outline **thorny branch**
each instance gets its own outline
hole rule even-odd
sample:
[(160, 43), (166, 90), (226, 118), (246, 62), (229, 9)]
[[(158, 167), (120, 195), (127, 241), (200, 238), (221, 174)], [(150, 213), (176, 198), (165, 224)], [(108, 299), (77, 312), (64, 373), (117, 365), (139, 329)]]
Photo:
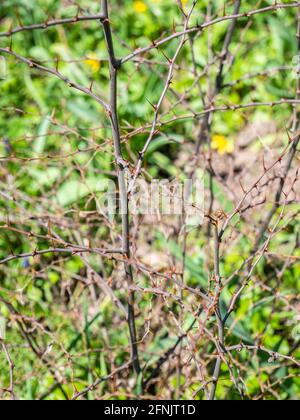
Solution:
[[(118, 71), (120, 64), (115, 56), (111, 30), (110, 26), (107, 0), (102, 0), (102, 9), (104, 17), (103, 26), (105, 34), (107, 49), (109, 57), (110, 77), (110, 107), (109, 111), (111, 123), (114, 142), (114, 150), (118, 175), (119, 191), (120, 195), (122, 222), (122, 248), (125, 256), (128, 261), (124, 265), (127, 283), (128, 287), (134, 283), (132, 267), (129, 262), (131, 254), (130, 247), (130, 229), (128, 203), (128, 195), (126, 181), (126, 167), (124, 164), (124, 160), (121, 147), (121, 141), (118, 114), (118, 107), (117, 102), (118, 88), (117, 84), (118, 78)], [(128, 295), (128, 321), (130, 336), (132, 362), (137, 376), (141, 371), (138, 350), (138, 344), (135, 321), (135, 311), (134, 307), (135, 303), (135, 295), (133, 290), (129, 290)]]
[[(294, 71), (294, 66), (284, 65), (247, 73), (234, 80), (227, 77), (235, 63), (230, 54), (233, 44), (243, 45), (237, 26), (247, 21), (245, 34), (258, 15), (268, 16), (271, 12), (278, 19), (279, 11), (297, 10), (297, 47), (300, 54), (300, 2), (278, 3), (242, 12), (243, 2), (235, 0), (232, 13), (213, 14), (211, 1), (207, 7), (207, 16), (201, 15), (201, 23), (194, 23), (198, 2), (194, 1), (187, 13), (179, 1), (183, 23), (144, 47), (131, 47), (121, 40), (122, 47), (131, 52), (118, 58), (115, 52), (119, 46), (114, 38), (116, 22), (110, 17), (108, 0), (101, 0), (102, 14), (87, 14), (26, 25), (22, 24), (0, 33), (0, 38), (11, 41), (10, 47), (0, 47), (0, 53), (28, 66), (35, 74), (44, 73), (56, 77), (69, 88), (79, 91), (100, 105), (110, 123), (112, 139), (103, 138), (100, 146), (95, 127), (84, 138), (80, 132), (64, 124), (61, 133), (55, 129), (60, 126), (53, 114), (49, 119), (54, 129), (41, 136), (47, 137), (61, 135), (66, 141), (68, 132), (89, 143), (84, 152), (91, 152), (92, 156), (86, 166), (80, 166), (72, 154), (24, 157), (15, 152), (7, 136), (3, 139), (5, 152), (1, 158), (1, 198), (5, 203), (0, 227), (11, 251), (1, 257), (0, 265), (8, 269), (20, 260), (22, 267), (30, 270), (34, 282), (38, 276), (47, 281), (47, 268), (59, 273), (65, 261), (78, 257), (83, 267), (79, 274), (66, 272), (62, 277), (69, 284), (60, 291), (77, 310), (74, 296), (87, 290), (93, 307), (102, 306), (102, 293), (112, 302), (115, 314), (122, 313), (121, 317), (113, 320), (114, 325), (127, 321), (129, 331), (131, 356), (128, 362), (118, 368), (110, 356), (111, 373), (105, 375), (93, 374), (89, 385), (78, 391), (72, 378), (74, 392), (72, 399), (87, 398), (90, 393), (96, 393), (101, 385), (113, 383), (116, 377), (131, 392), (129, 382), (131, 367), (135, 372), (135, 386), (141, 383), (140, 397), (155, 395), (175, 371), (179, 372), (177, 394), (182, 398), (181, 375), (183, 371), (197, 387), (192, 396), (203, 395), (211, 401), (217, 397), (223, 365), (234, 388), (243, 399), (246, 387), (244, 377), (246, 368), (237, 356), (244, 351), (267, 354), (271, 368), (286, 366), (298, 369), (300, 365), (294, 354), (299, 346), (299, 340), (292, 344), (289, 354), (283, 354), (262, 344), (238, 342), (233, 332), (238, 319), (233, 316), (242, 297), (258, 288), (274, 300), (271, 317), (278, 303), (297, 314), (297, 296), (287, 296), (279, 290), (286, 269), (297, 263), (299, 256), (269, 251), (270, 244), (300, 216), (292, 205), (299, 202), (298, 182), (299, 166), (299, 133), (300, 77), (296, 77), (296, 95), (287, 93), (286, 97), (263, 101), (250, 97), (240, 103), (220, 102), (227, 92), (262, 77), (268, 78)], [(146, 168), (146, 154), (158, 136), (165, 136), (170, 145), (173, 141), (165, 130), (186, 122), (195, 123), (196, 131), (189, 134), (193, 150), (185, 143), (190, 162), (184, 164), (183, 173), (193, 177), (200, 166), (207, 171), (209, 178), (209, 207), (205, 215), (209, 230), (202, 247), (208, 256), (206, 274), (199, 276), (196, 269), (197, 287), (186, 282), (186, 271), (195, 272), (195, 268), (189, 260), (188, 233), (185, 226), (174, 227), (170, 221), (165, 221), (157, 208), (157, 219), (137, 216), (130, 220), (129, 204), (139, 176), (151, 177)], [(121, 234), (115, 224), (99, 211), (86, 211), (83, 218), (74, 208), (69, 214), (60, 207), (48, 207), (52, 197), (35, 200), (12, 183), (7, 164), (20, 161), (25, 165), (35, 162), (53, 162), (55, 158), (69, 163), (66, 179), (75, 169), (85, 181), (89, 165), (99, 153), (106, 153), (112, 146), (114, 155), (114, 169), (109, 175), (117, 177), (121, 219)], [(28, 58), (16, 52), (12, 42), (18, 34), (92, 21), (99, 22), (103, 27), (109, 71), (109, 99), (103, 99), (92, 87), (83, 86), (63, 75), (59, 70), (59, 60), (55, 69), (48, 67), (49, 63)], [(273, 110), (278, 107), (293, 109), (287, 145), (282, 149), (284, 133), (279, 129), (281, 149), (259, 167), (244, 187), (242, 177), (249, 168), (237, 168), (233, 186), (229, 181), (231, 168), (224, 174), (219, 170), (211, 140), (216, 114), (228, 112), (241, 114), (247, 122), (248, 112), (262, 108)], [(18, 296), (13, 304), (2, 292), (1, 282), (0, 301), (8, 311), (11, 323), (16, 324), (26, 344), (40, 365), (46, 369), (54, 384), (40, 397), (45, 399), (58, 388), (65, 399), (70, 398), (66, 392), (67, 376), (62, 375), (57, 366), (64, 356), (74, 376), (75, 359), (83, 355), (74, 353), (79, 340), (87, 346), (85, 355), (90, 364), (89, 330), (100, 315), (96, 314), (66, 349), (53, 359), (36, 330), (52, 335), (37, 318), (22, 315), (24, 302), (19, 290), (9, 292), (8, 296)], [(130, 62), (138, 72), (142, 66), (157, 74), (162, 86), (151, 118), (138, 127), (130, 123), (123, 126), (119, 116), (119, 85), (122, 71), (129, 77)], [(145, 261), (147, 252), (152, 257), (155, 252), (152, 238), (147, 246), (139, 242), (139, 230), (148, 235), (155, 223), (161, 224), (164, 234), (176, 257), (167, 249), (159, 255), (163, 263), (157, 269)], [(228, 23), (220, 52), (216, 53), (208, 39), (208, 60), (204, 67), (198, 63), (197, 41), (222, 23)], [(246, 237), (252, 243), (246, 255), (242, 255), (242, 264), (228, 276), (223, 276), (223, 260), (227, 247), (231, 249)], [(177, 72), (189, 70), (181, 58), (188, 41), (192, 60), (193, 85), (182, 93), (174, 87)], [(0, 337), (1, 347), (9, 369), (9, 388), (0, 390), (16, 399), (16, 374), (13, 360), (14, 348)], [(275, 289), (261, 279), (257, 269), (264, 260), (277, 273)], [(16, 253), (10, 239), (10, 233), (29, 240), (31, 252)], [(233, 210), (225, 213), (223, 199), (216, 199), (215, 184), (232, 194), (229, 201)], [(159, 354), (151, 354), (153, 340), (163, 341), (165, 337), (174, 341)], [(144, 147), (136, 154), (130, 150), (129, 141), (140, 135), (145, 135)], [(270, 372), (271, 384), (262, 385), (257, 400), (270, 393), (274, 396), (275, 375)], [(94, 232), (102, 224), (108, 229), (113, 245), (95, 237)], [(151, 296), (147, 317), (136, 304), (136, 296)], [(177, 247), (183, 235), (182, 265), (177, 266)], [(177, 41), (171, 58), (163, 51)], [(26, 136), (25, 140), (31, 148), (38, 136)], [(93, 268), (93, 256), (100, 260), (100, 269)], [(198, 101), (194, 107), (193, 92), (198, 85)], [(147, 326), (143, 335), (139, 326), (143, 317)], [(103, 341), (109, 350), (109, 335), (105, 331)], [(93, 191), (89, 191), (90, 197), (86, 206), (97, 198)], [(193, 320), (186, 325), (184, 316), (193, 313)], [(164, 55), (165, 61), (155, 59), (157, 50)], [(108, 275), (103, 265), (111, 263), (113, 268)], [(38, 216), (34, 216), (26, 209), (33, 205)], [(299, 236), (291, 254), (299, 249)], [(254, 220), (262, 207), (266, 210), (260, 214), (259, 221)], [(124, 305), (122, 293), (126, 294), (127, 310)], [(165, 326), (166, 336), (159, 334)], [(176, 367), (174, 360), (179, 360), (180, 368)], [(107, 129), (107, 124), (102, 124), (100, 130)], [(127, 186), (127, 177), (130, 172), (131, 180)], [(235, 164), (226, 159), (227, 166)], [(253, 229), (247, 228), (250, 219)], [(54, 185), (54, 196), (59, 187)], [(10, 214), (12, 205), (16, 214)], [(54, 218), (53, 209), (59, 213)], [(218, 213), (216, 205), (222, 207)], [(128, 154), (132, 162), (126, 160)]]

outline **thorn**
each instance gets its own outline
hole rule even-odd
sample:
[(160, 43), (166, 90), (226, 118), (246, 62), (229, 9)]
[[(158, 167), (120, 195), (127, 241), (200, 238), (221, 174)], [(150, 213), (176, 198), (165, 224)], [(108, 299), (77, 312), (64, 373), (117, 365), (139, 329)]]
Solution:
[(54, 108), (51, 113), (50, 120), (50, 121), (54, 122), (55, 120), (55, 115), (56, 111)]
[(265, 172), (267, 172), (267, 170), (265, 160), (265, 156), (263, 153), (263, 167)]
[(146, 99), (147, 101), (155, 111), (156, 113), (157, 109), (157, 106), (151, 103), (148, 99), (147, 97)]
[(44, 28), (46, 29), (48, 27), (48, 23), (51, 19), (52, 17), (49, 13), (47, 17), (47, 18), (43, 25)]
[(297, 131), (293, 137), (292, 139), (291, 137), (290, 143), (294, 142), (300, 135), (300, 130), (298, 131)]
[(173, 33), (176, 33), (175, 18), (173, 18), (173, 25), (172, 23), (173, 29)]
[(155, 40), (152, 40), (151, 43), (153, 47), (157, 47), (157, 44)]
[[(134, 38), (133, 43), (134, 50), (137, 50), (138, 49), (138, 45), (135, 39)], [(153, 45), (153, 40), (152, 43)]]
[(171, 76), (171, 78), (167, 81), (169, 82), (167, 82), (169, 86), (173, 83), (173, 76)]
[(56, 71), (58, 74), (59, 70), (59, 58), (57, 55), (56, 60)]
[(170, 58), (168, 58), (166, 54), (165, 54), (163, 50), (161, 50), (161, 52), (166, 59), (169, 63), (170, 64), (174, 63), (173, 62)]
[(289, 130), (286, 126), (286, 132), (289, 140), (289, 144), (292, 140), (292, 139), (289, 132)]
[(24, 26), (22, 22), (20, 17), (18, 8), (16, 8), (16, 16), (18, 21), (21, 28), (25, 27)]
[(240, 185), (242, 190), (244, 194), (246, 194), (246, 190), (244, 188), (242, 184), (242, 182), (243, 181), (239, 180)]

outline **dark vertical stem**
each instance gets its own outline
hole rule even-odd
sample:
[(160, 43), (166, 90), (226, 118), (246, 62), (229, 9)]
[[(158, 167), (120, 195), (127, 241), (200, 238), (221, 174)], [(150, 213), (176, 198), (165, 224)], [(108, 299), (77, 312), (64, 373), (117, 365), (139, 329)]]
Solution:
[[(236, 24), (236, 19), (233, 19), (230, 24), (229, 28), (226, 34), (225, 40), (223, 45), (223, 49), (221, 55), (221, 61), (218, 74), (216, 80), (216, 92), (220, 92), (221, 91), (223, 87), (224, 71), (224, 66), (229, 53), (229, 49), (232, 39)], [(237, 15), (239, 12), (241, 4), (241, 0), (236, 0), (235, 2), (233, 15)]]
[[(228, 57), (230, 45), (232, 41), (233, 36), (237, 20), (237, 19), (232, 19), (225, 38), (220, 58), (220, 64), (216, 78), (215, 82), (215, 86), (212, 93), (212, 100), (222, 91), (223, 87), (224, 69), (225, 63)], [(212, 113), (208, 112), (203, 118), (196, 146), (196, 157), (199, 154), (200, 148), (204, 141), (207, 135), (210, 131), (211, 125), (211, 119)], [(241, 0), (236, 0), (234, 7), (234, 15), (237, 15), (239, 12), (241, 4)], [(205, 107), (210, 108), (211, 105), (209, 97)]]
[[(218, 221), (214, 222), (213, 221), (215, 234), (214, 237), (214, 266), (216, 286), (215, 295), (216, 293), (216, 305), (215, 314), (217, 319), (219, 348), (218, 351), (223, 351), (224, 347), (224, 324), (222, 318), (220, 306), (220, 297), (222, 290), (222, 286), (220, 272), (220, 241), (218, 227)], [(214, 90), (212, 96), (212, 100), (223, 90), (224, 66), (229, 54), (229, 50), (236, 25), (237, 19), (233, 19), (230, 24), (224, 41), (220, 59), (220, 64), (216, 78)], [(196, 156), (199, 155), (201, 145), (205, 139), (206, 135), (210, 138), (210, 135), (213, 113), (207, 113), (203, 120), (201, 125), (196, 147)], [(209, 397), (209, 400), (214, 400), (221, 371), (222, 361), (221, 355), (219, 355), (216, 362), (212, 380), (212, 385)], [(209, 171), (211, 199), (209, 212), (212, 212), (214, 199), (213, 176), (212, 170)], [(236, 0), (234, 6), (234, 15), (238, 15), (241, 5), (241, 0)], [(208, 98), (207, 107), (211, 107), (210, 98)], [(208, 230), (208, 236), (210, 236), (210, 227)]]
[[(127, 261), (124, 264), (126, 279), (128, 285), (133, 285), (133, 274), (130, 262), (130, 246), (129, 209), (127, 188), (126, 183), (126, 165), (124, 161), (122, 153), (117, 104), (117, 89), (118, 71), (120, 67), (120, 63), (115, 56), (112, 34), (109, 19), (108, 4), (108, 0), (102, 0), (103, 25), (109, 59), (110, 79), (110, 116), (114, 145), (114, 151), (116, 162), (118, 177), (120, 200), (120, 204), (122, 219), (122, 244), (124, 255)], [(128, 321), (130, 337), (131, 355), (134, 368), (137, 375), (141, 373), (138, 350), (134, 308), (135, 300), (134, 292), (131, 289), (128, 293)]]
[[(220, 272), (220, 243), (219, 236), (218, 221), (213, 221), (215, 234), (214, 237), (214, 273), (216, 285), (215, 295), (216, 305), (215, 314), (217, 319), (218, 331), (218, 339), (219, 347), (218, 352), (222, 351), (225, 347), (224, 325), (222, 319), (220, 304), (220, 297), (222, 289), (222, 284)], [(209, 397), (209, 400), (214, 400), (217, 387), (221, 371), (222, 361), (221, 355), (219, 355), (216, 362), (212, 379), (212, 384)]]
[[(299, 134), (293, 139), (293, 143), (288, 154), (286, 164), (282, 175), (279, 180), (278, 187), (275, 193), (274, 203), (262, 224), (257, 235), (255, 243), (251, 253), (249, 261), (247, 265), (247, 271), (251, 272), (251, 266), (265, 234), (273, 218), (280, 206), (280, 201), (284, 191), (287, 177), (292, 167), (293, 162), (296, 155), (300, 139)], [(295, 106), (292, 127), (293, 132), (294, 132), (300, 129), (300, 117), (299, 112)], [(298, 8), (297, 23), (297, 33), (296, 33), (298, 52), (298, 61), (300, 58), (300, 11)], [(296, 99), (299, 99), (300, 95), (300, 74), (297, 74), (296, 87)], [(223, 321), (223, 328), (225, 328), (226, 323), (230, 315), (233, 311), (232, 301)], [(237, 296), (241, 287), (239, 284), (233, 296)]]
[(6, 390), (10, 393), (11, 397), (11, 400), (16, 400), (16, 397), (14, 391), (14, 363), (13, 363), (8, 349), (6, 344), (4, 340), (0, 337), (0, 343), (2, 346), (3, 351), (7, 360), (9, 367), (10, 385), (8, 390)]
[[(252, 253), (253, 259), (258, 250), (262, 240), (273, 218), (280, 206), (280, 202), (286, 182), (287, 177), (292, 167), (293, 162), (296, 155), (297, 149), (299, 144), (300, 136), (298, 135), (294, 140), (294, 141), (288, 155), (285, 168), (283, 174), (280, 178), (277, 190), (276, 191), (274, 199), (274, 203), (266, 218), (262, 223), (255, 242)], [(292, 127), (292, 131), (294, 132), (300, 129), (300, 115), (299, 111), (295, 105)], [(297, 41), (297, 49), (298, 55), (297, 59), (300, 60), (300, 11), (298, 8), (297, 27), (297, 31), (296, 35)], [(299, 99), (300, 95), (300, 74), (296, 74), (297, 79), (296, 82), (296, 92), (295, 99)], [(297, 65), (299, 69), (299, 62)], [(250, 263), (251, 265), (252, 261), (251, 259)]]

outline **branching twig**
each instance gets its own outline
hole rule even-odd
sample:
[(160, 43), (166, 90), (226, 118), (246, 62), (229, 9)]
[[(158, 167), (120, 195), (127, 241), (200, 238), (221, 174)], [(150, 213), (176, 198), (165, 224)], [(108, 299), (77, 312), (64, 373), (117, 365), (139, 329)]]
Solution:
[(68, 24), (74, 24), (79, 22), (92, 21), (103, 21), (103, 17), (102, 13), (97, 15), (85, 16), (76, 16), (71, 18), (59, 19), (49, 20), (41, 23), (29, 25), (25, 25), (10, 29), (9, 31), (0, 33), (0, 38), (10, 37), (18, 33), (26, 31), (43, 30), (56, 26)]
[(6, 358), (9, 366), (10, 385), (7, 391), (11, 396), (12, 401), (13, 400), (16, 400), (16, 396), (14, 390), (14, 363), (13, 363), (8, 349), (6, 344), (4, 340), (0, 337), (0, 343), (4, 352)]
[[(125, 256), (128, 261), (125, 265), (126, 280), (129, 285), (134, 284), (132, 268), (129, 262), (130, 258), (130, 242), (129, 237), (130, 233), (129, 228), (129, 217), (128, 196), (126, 182), (126, 167), (121, 148), (121, 141), (118, 116), (117, 99), (117, 89), (118, 71), (120, 63), (115, 56), (111, 30), (110, 25), (107, 0), (102, 0), (102, 10), (104, 17), (103, 24), (107, 48), (109, 57), (110, 71), (110, 107), (109, 111), (111, 123), (114, 142), (114, 150), (118, 175), (119, 190), (121, 203), (122, 225), (122, 248)], [(134, 290), (128, 291), (128, 320), (130, 336), (132, 363), (138, 376), (141, 371), (138, 352), (134, 305), (135, 301), (134, 296)]]
[(9, 48), (0, 48), (0, 53), (11, 55), (21, 62), (27, 64), (30, 68), (39, 70), (46, 73), (50, 74), (56, 77), (65, 83), (69, 87), (84, 93), (92, 98), (102, 105), (107, 112), (109, 111), (109, 107), (104, 100), (97, 95), (89, 88), (84, 87), (72, 81), (58, 72), (58, 70), (45, 67), (31, 60), (20, 55), (13, 51)]

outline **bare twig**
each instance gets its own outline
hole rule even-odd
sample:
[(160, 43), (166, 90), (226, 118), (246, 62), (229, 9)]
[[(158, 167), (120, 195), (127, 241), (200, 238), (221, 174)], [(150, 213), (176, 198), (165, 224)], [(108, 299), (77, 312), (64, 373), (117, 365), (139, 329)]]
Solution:
[(10, 29), (9, 31), (0, 33), (0, 38), (6, 37), (10, 37), (18, 33), (26, 31), (43, 30), (56, 26), (68, 24), (74, 24), (79, 22), (92, 21), (103, 21), (103, 17), (102, 13), (97, 15), (85, 16), (75, 16), (71, 18), (59, 19), (49, 20), (41, 23), (29, 25), (25, 25)]
[[(113, 136), (114, 142), (114, 150), (118, 175), (118, 179), (120, 195), (122, 220), (122, 246), (124, 254), (128, 261), (130, 260), (129, 219), (128, 196), (126, 182), (126, 165), (122, 155), (120, 131), (119, 127), (117, 101), (117, 82), (120, 63), (115, 56), (111, 30), (110, 25), (107, 0), (102, 0), (102, 10), (104, 17), (103, 24), (110, 65), (110, 107), (109, 111)], [(134, 291), (130, 290), (128, 294), (128, 320), (130, 336), (132, 364), (138, 376), (141, 371), (138, 352), (137, 338), (135, 321), (134, 298)], [(126, 280), (129, 285), (134, 284), (132, 268), (129, 262), (124, 264), (126, 276)]]
[(10, 385), (7, 391), (11, 396), (12, 401), (13, 400), (16, 400), (16, 396), (14, 390), (14, 363), (13, 363), (8, 349), (6, 344), (4, 340), (0, 337), (0, 342), (6, 358), (8, 363), (9, 369), (10, 381)]

